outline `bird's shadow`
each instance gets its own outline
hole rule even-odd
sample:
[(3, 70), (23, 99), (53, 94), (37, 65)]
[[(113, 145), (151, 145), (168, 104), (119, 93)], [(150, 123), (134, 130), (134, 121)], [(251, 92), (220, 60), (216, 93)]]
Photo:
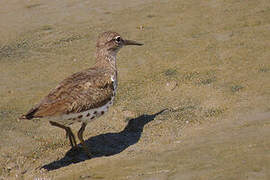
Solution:
[[(85, 141), (87, 146), (92, 154), (91, 158), (95, 158), (105, 156), (111, 156), (117, 154), (121, 152), (130, 146), (138, 142), (140, 138), (143, 131), (144, 126), (148, 123), (154, 120), (156, 116), (162, 114), (166, 109), (161, 110), (161, 111), (151, 115), (142, 115), (136, 118), (129, 120), (127, 126), (121, 132), (109, 133), (99, 135), (92, 137)], [(40, 167), (49, 171), (58, 169), (75, 163), (79, 163), (86, 160), (90, 159), (83, 151), (79, 151), (74, 154), (72, 149), (66, 153), (64, 157), (58, 160), (49, 163)]]

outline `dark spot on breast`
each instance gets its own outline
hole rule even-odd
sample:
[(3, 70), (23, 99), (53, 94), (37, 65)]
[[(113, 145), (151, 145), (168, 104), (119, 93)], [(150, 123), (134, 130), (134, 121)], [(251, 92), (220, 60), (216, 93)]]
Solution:
[(89, 113), (85, 116), (89, 117), (90, 115), (90, 113)]
[(114, 89), (114, 81), (112, 81), (112, 83), (110, 87), (113, 91)]
[(94, 111), (94, 114), (97, 114), (97, 111)]
[(89, 119), (94, 119), (96, 117), (94, 116)]
[(105, 114), (104, 113), (104, 111), (101, 111), (101, 115)]
[(79, 115), (78, 117), (79, 119), (83, 117), (83, 115)]

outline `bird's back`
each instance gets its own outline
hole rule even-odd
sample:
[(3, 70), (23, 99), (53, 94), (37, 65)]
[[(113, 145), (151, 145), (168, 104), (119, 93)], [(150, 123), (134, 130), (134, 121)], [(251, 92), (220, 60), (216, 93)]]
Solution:
[(114, 95), (115, 87), (114, 83), (116, 83), (113, 78), (114, 74), (110, 69), (104, 68), (91, 68), (85, 70), (81, 72), (76, 73), (70, 76), (64, 80), (55, 88), (37, 105), (21, 117), (27, 119), (46, 117), (55, 117), (64, 115), (72, 117), (74, 116), (90, 110), (96, 109), (105, 105), (112, 100)]

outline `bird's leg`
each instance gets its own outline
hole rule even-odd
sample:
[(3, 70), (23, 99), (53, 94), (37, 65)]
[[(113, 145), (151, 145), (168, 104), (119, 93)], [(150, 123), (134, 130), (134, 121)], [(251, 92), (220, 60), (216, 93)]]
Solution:
[(72, 148), (75, 148), (73, 147), (78, 148), (77, 145), (75, 137), (73, 133), (70, 128), (71, 127), (66, 127), (66, 135), (67, 133), (70, 141), (70, 143)]
[(88, 149), (83, 138), (83, 133), (87, 124), (88, 123), (83, 122), (80, 129), (79, 130), (77, 134), (80, 141), (82, 145), (82, 147), (85, 152), (88, 156), (89, 158), (93, 155), (88, 151)]
[(50, 121), (50, 123), (53, 127), (54, 126), (64, 129), (66, 132), (66, 137), (69, 137), (71, 147), (73, 148), (73, 147), (77, 148), (77, 145), (75, 137), (73, 133), (70, 128), (70, 127), (65, 126), (56, 122)]

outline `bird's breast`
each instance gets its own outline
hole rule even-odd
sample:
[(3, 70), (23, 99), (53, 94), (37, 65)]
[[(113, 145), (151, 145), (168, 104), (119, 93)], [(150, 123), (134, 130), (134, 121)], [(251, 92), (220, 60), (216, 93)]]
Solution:
[(117, 88), (118, 83), (117, 78), (117, 73), (115, 73), (115, 74), (111, 76), (111, 80), (113, 85), (114, 96), (115, 95)]

